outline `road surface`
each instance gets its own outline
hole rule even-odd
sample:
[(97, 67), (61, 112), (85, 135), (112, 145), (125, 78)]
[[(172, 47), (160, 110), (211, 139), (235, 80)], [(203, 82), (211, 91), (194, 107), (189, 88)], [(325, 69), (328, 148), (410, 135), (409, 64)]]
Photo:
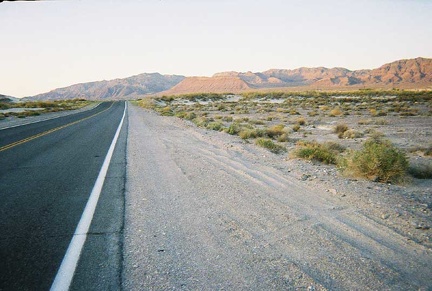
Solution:
[[(2, 130), (0, 132), (0, 266), (0, 290), (49, 290), (76, 228), (124, 112), (125, 102), (102, 103), (102, 104), (91, 110), (50, 120)], [(125, 151), (127, 127), (125, 122), (113, 156), (106, 181), (71, 288), (82, 290), (98, 289), (100, 290), (117, 289), (120, 283), (120, 236), (123, 225), (123, 193), (125, 173)]]

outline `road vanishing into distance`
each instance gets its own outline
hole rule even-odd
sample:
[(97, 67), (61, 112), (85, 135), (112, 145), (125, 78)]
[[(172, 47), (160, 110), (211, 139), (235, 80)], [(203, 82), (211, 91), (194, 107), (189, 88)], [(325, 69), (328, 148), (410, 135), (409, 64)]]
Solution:
[[(102, 103), (94, 109), (46, 121), (0, 130), (0, 290), (48, 290), (52, 284), (79, 222), (96, 180), (125, 110), (125, 102)], [(103, 279), (105, 286), (119, 287), (120, 267), (119, 237), (123, 224), (123, 195), (125, 168), (126, 122), (123, 126), (111, 161), (111, 165), (86, 243), (80, 263), (76, 271), (72, 287), (82, 290), (98, 289), (98, 282)], [(92, 278), (88, 277), (88, 269), (92, 270)]]
[(432, 290), (432, 256), (431, 249), (397, 232), (353, 205), (321, 188), (315, 188), (273, 164), (283, 166), (281, 158), (227, 134), (198, 128), (189, 122), (170, 117), (164, 117), (125, 102), (104, 102), (92, 109), (48, 120), (0, 130), (0, 290), (273, 290)]

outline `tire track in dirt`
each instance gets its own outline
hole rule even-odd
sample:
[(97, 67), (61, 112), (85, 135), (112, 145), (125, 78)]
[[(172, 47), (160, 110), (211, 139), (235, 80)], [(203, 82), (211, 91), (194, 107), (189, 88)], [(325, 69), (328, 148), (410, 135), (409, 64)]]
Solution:
[[(130, 119), (130, 132), (129, 164), (133, 169), (129, 170), (130, 183), (128, 187), (130, 209), (126, 219), (133, 225), (127, 231), (125, 250), (132, 252), (125, 269), (132, 273), (125, 279), (140, 281), (141, 287), (156, 289), (161, 286), (171, 289), (273, 289), (308, 288), (340, 290), (353, 289), (406, 289), (432, 288), (431, 270), (432, 262), (430, 251), (365, 216), (357, 209), (321, 189), (308, 188), (293, 176), (289, 176), (268, 165), (246, 149), (228, 148), (216, 138), (229, 139), (233, 137), (216, 133), (204, 135), (198, 130), (175, 118), (164, 118), (131, 106)], [(160, 260), (160, 253), (153, 254), (159, 244), (176, 252), (163, 251), (164, 259)], [(148, 232), (148, 235), (136, 237), (137, 233)], [(165, 236), (158, 229), (164, 229)]]

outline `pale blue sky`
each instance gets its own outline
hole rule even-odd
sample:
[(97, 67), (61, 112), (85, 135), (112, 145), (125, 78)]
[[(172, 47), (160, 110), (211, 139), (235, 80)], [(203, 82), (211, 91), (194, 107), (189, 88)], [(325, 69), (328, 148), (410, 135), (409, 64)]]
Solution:
[(345, 67), (352, 70), (378, 67), (393, 60), (420, 57), (432, 58), (432, 1), (426, 0), (313, 0), (309, 1), (281, 0), (116, 0), (54, 0), (41, 2), (0, 2), (0, 93), (17, 97), (29, 96), (76, 83), (126, 77), (145, 72), (159, 72), (163, 74), (172, 74), (209, 76), (220, 71), (261, 71), (273, 68), (292, 69), (304, 66)]

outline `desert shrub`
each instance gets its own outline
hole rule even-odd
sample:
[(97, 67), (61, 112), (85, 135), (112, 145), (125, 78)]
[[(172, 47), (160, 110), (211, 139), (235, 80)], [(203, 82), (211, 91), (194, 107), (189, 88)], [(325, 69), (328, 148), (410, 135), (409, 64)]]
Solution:
[(188, 120), (192, 120), (196, 118), (197, 117), (195, 113), (193, 112), (189, 112), (185, 114), (184, 117), (184, 118)]
[(295, 132), (298, 132), (300, 129), (300, 125), (298, 124), (296, 124), (292, 126), (292, 130)]
[(332, 109), (329, 114), (330, 117), (333, 117), (342, 115), (343, 113), (339, 107), (335, 107), (337, 108)]
[(296, 123), (300, 125), (305, 125), (306, 123), (306, 122), (305, 118), (301, 117), (299, 117), (298, 119), (297, 117)]
[(405, 154), (394, 146), (390, 141), (378, 138), (374, 139), (373, 138), (367, 140), (363, 145), (362, 149), (358, 151), (353, 151), (344, 159), (340, 163), (341, 170), (348, 175), (362, 177), (379, 182), (399, 182), (406, 174), (408, 167), (408, 161)]
[(358, 138), (363, 137), (363, 133), (360, 132), (352, 129), (350, 129), (348, 130), (343, 133), (341, 138), (350, 139)]
[(266, 123), (262, 120), (250, 120), (249, 122), (252, 124), (259, 125), (263, 125)]
[(338, 152), (332, 148), (336, 147), (332, 144), (321, 144), (317, 142), (313, 141), (313, 142), (297, 142), (297, 148), (293, 151), (291, 155), (298, 158), (309, 160), (315, 160), (327, 164), (336, 164), (337, 160)]
[(192, 122), (196, 124), (197, 126), (202, 127), (206, 127), (209, 122), (208, 118), (201, 116), (202, 117), (198, 117), (192, 120)]
[(280, 136), (285, 133), (285, 129), (284, 131), (285, 126), (282, 124), (278, 124), (280, 125), (275, 125), (270, 127), (266, 129), (266, 133), (268, 137), (272, 138), (276, 138)]
[(162, 116), (173, 116), (174, 114), (170, 106), (166, 106), (166, 107), (161, 108), (159, 111)]
[(344, 124), (340, 124), (336, 125), (334, 129), (334, 133), (343, 133), (348, 130), (348, 125)]
[(263, 137), (265, 134), (264, 130), (258, 129), (242, 129), (238, 134), (240, 138), (245, 139), (261, 137)]
[(240, 132), (241, 128), (240, 128), (239, 124), (235, 123), (233, 123), (228, 127), (226, 132), (231, 135), (236, 135)]
[(211, 122), (206, 125), (206, 128), (212, 130), (219, 131), (223, 128), (223, 124), (220, 122)]
[(187, 113), (184, 111), (178, 111), (173, 115), (179, 118), (183, 119)]
[(342, 145), (338, 143), (334, 142), (329, 141), (331, 142), (327, 142), (323, 144), (330, 150), (340, 153), (344, 152), (347, 149)]
[(401, 117), (402, 116), (414, 116), (418, 115), (418, 111), (417, 109), (407, 108), (402, 108), (401, 112), (399, 113)]
[(0, 120), (2, 120), (6, 118), (4, 114), (0, 113)]
[(388, 121), (383, 118), (378, 118), (380, 119), (376, 119), (374, 122), (375, 125), (388, 125), (389, 123)]
[(289, 137), (288, 133), (284, 133), (278, 137), (277, 140), (279, 142), (285, 142), (289, 141)]
[(309, 116), (313, 117), (318, 115), (319, 113), (315, 111), (311, 111), (307, 113)]
[(361, 125), (368, 125), (372, 123), (374, 122), (372, 121), (374, 120), (370, 119), (365, 120), (367, 119), (362, 119), (358, 121), (358, 124)]
[(345, 124), (337, 124), (335, 128), (334, 129), (334, 133), (338, 134), (338, 137), (341, 138), (342, 138), (343, 134), (348, 130), (348, 126)]
[(286, 148), (283, 146), (279, 145), (275, 143), (270, 139), (262, 138), (260, 138), (256, 140), (256, 145), (267, 149), (274, 153), (278, 154), (286, 151)]
[(138, 101), (138, 105), (141, 107), (148, 109), (154, 109), (155, 105), (155, 103), (154, 99), (150, 98), (144, 98), (146, 99), (142, 99)]
[(232, 122), (233, 121), (233, 117), (229, 116), (225, 116), (221, 119), (224, 121), (228, 122)]

